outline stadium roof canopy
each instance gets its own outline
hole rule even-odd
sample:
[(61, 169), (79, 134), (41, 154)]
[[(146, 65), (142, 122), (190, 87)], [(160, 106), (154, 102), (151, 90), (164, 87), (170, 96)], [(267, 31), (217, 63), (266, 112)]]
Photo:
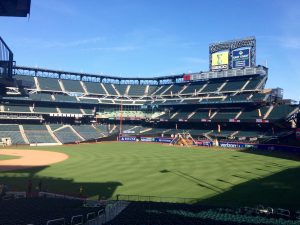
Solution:
[(27, 17), (28, 14), (30, 14), (30, 10), (31, 0), (0, 0), (0, 16), (4, 16), (23, 17)]

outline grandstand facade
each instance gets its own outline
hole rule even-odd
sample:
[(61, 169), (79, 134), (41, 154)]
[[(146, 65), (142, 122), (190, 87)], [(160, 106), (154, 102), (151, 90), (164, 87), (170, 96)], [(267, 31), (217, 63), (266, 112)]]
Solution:
[(10, 138), (13, 144), (61, 144), (90, 141), (109, 140), (116, 140), (117, 136), (152, 137), (172, 137), (177, 133), (188, 132), (197, 139), (205, 139), (217, 143), (223, 140), (238, 142), (254, 143), (265, 142), (293, 133), (296, 127), (294, 119), (299, 110), (299, 105), (283, 99), (282, 89), (265, 89), (265, 85), (268, 79), (268, 67), (251, 65), (243, 67), (213, 70), (206, 72), (149, 78), (127, 78), (35, 68), (14, 65), (12, 71), (13, 82), (6, 84), (1, 96), (0, 115), (1, 122), (0, 131), (1, 138)]

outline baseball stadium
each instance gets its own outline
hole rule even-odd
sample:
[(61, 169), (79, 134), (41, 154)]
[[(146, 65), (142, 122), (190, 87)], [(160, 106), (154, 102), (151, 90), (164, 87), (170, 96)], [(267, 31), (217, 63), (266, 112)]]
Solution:
[[(195, 224), (206, 225), (273, 224), (300, 225), (300, 123), (299, 102), (283, 98), (284, 91), (281, 87), (265, 88), (270, 75), (268, 65), (258, 65), (256, 61), (258, 39), (251, 37), (211, 43), (208, 47), (208, 71), (190, 72), (174, 75), (143, 77), (118, 76), (69, 71), (20, 65), (15, 59), (14, 49), (9, 46), (10, 41), (0, 36), (0, 225), (96, 225), (100, 224), (115, 225), (172, 225)], [(31, 0), (0, 1), (0, 16), (27, 17), (30, 11)]]

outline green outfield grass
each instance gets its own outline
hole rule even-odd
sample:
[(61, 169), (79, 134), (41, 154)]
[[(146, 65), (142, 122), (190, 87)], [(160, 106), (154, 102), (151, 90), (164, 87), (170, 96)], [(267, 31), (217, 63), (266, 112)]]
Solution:
[(99, 144), (85, 144), (68, 146), (46, 147), (38, 147), (33, 149), (49, 150), (66, 153), (70, 157), (66, 161), (44, 167), (0, 173), (0, 181), (8, 184), (11, 189), (26, 190), (27, 179), (32, 179), (35, 186), (42, 179), (43, 188), (51, 192), (63, 192), (71, 194), (78, 194), (79, 186), (83, 186), (85, 195), (92, 198), (111, 198), (118, 194), (133, 195), (168, 196), (182, 198), (194, 198), (204, 204), (210, 204), (232, 206), (246, 205), (251, 206), (259, 204), (295, 208), (299, 207), (300, 197), (300, 162), (292, 157), (284, 159), (283, 155), (262, 154), (228, 150), (220, 150), (200, 148), (184, 148), (153, 144), (129, 143), (101, 143)]

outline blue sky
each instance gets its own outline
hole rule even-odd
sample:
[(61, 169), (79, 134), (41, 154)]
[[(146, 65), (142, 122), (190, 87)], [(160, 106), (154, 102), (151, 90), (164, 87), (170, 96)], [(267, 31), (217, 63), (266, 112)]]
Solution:
[(296, 0), (226, 0), (204, 1), (194, 0), (78, 0), (32, 0), (31, 14), (29, 18), (0, 17), (1, 36), (6, 41), (13, 51), (18, 65), (31, 66), (72, 71), (85, 72), (122, 76), (145, 77), (202, 71), (208, 70), (208, 45), (213, 42), (252, 36), (257, 36), (257, 64), (265, 64), (266, 60), (270, 69), (267, 88), (280, 87), (284, 88), (284, 97), (300, 100), (300, 1)]

